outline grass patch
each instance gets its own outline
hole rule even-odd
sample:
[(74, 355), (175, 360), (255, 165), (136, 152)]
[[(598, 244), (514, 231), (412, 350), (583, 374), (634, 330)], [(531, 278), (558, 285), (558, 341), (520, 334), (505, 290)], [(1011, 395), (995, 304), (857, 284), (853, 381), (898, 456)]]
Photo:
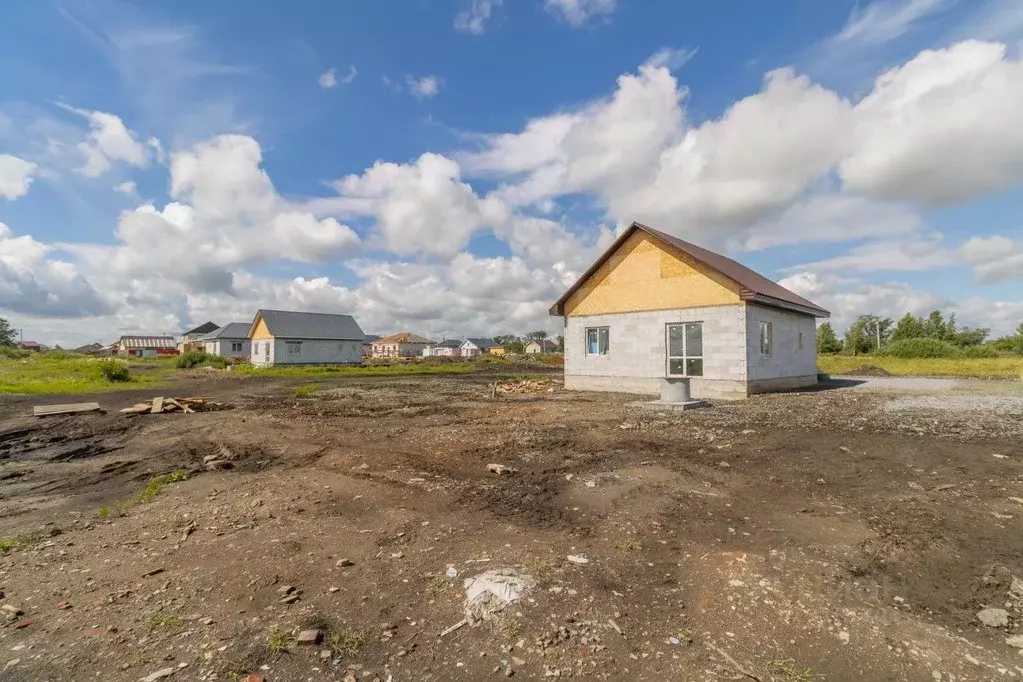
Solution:
[(338, 631), (330, 633), (324, 640), (324, 646), (334, 653), (346, 658), (351, 658), (356, 655), (364, 643), (364, 634), (359, 630), (351, 628), (345, 628)]
[(176, 630), (181, 628), (182, 620), (180, 616), (176, 614), (170, 614), (157, 611), (147, 616), (146, 625), (150, 630)]
[(299, 397), (311, 395), (312, 394), (319, 390), (319, 386), (316, 384), (306, 384), (295, 389), (295, 395)]
[(238, 373), (272, 377), (321, 377), (325, 378), (350, 376), (357, 377), (428, 375), (466, 374), (476, 371), (476, 367), (470, 363), (432, 364), (407, 363), (394, 365), (357, 366), (316, 365), (308, 366), (277, 366), (260, 368), (249, 365), (237, 365), (234, 371)]
[(222, 369), (227, 367), (230, 363), (226, 358), (219, 356), (210, 354), (203, 352), (193, 351), (178, 355), (175, 361), (175, 366), (180, 369), (187, 369), (202, 366), (208, 366)]
[(1023, 380), (1023, 357), (977, 358), (904, 358), (861, 355), (856, 357), (850, 356), (823, 355), (818, 357), (818, 364), (820, 371), (830, 374), (842, 374), (856, 369), (865, 364), (875, 365), (896, 376), (957, 377), (969, 377), (995, 379)]
[(287, 647), (291, 640), (291, 636), (289, 632), (275, 627), (269, 634), (267, 638), (267, 651), (272, 655), (277, 655), (286, 651)]
[(169, 485), (187, 480), (187, 475), (182, 471), (175, 471), (151, 479), (143, 490), (136, 494), (134, 500), (136, 504), (141, 504), (153, 500)]
[(0, 555), (11, 551), (23, 549), (33, 546), (39, 543), (43, 540), (44, 536), (40, 534), (25, 534), (21, 535), (8, 537), (0, 537)]
[(779, 657), (768, 663), (768, 668), (773, 678), (779, 678), (785, 682), (811, 682), (818, 677), (811, 669), (796, 665), (794, 659), (786, 659)]
[(161, 358), (148, 359), (134, 358), (116, 359), (100, 358), (62, 353), (35, 353), (19, 359), (0, 356), (0, 394), (61, 394), (94, 393), (137, 387), (153, 387), (165, 382), (173, 370), (173, 359)]

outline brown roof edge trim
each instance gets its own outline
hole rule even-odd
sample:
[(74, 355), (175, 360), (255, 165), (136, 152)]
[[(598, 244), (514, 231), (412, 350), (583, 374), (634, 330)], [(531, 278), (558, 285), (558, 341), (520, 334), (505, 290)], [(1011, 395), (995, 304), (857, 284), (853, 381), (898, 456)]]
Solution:
[(746, 303), (779, 309), (792, 312), (799, 312), (817, 318), (830, 318), (830, 312), (822, 309), (808, 307), (777, 299), (769, 296), (754, 294), (755, 295), (742, 297)]
[(819, 317), (830, 317), (830, 313), (812, 302), (794, 293), (735, 260), (690, 243), (637, 222), (633, 222), (575, 283), (563, 294), (549, 311), (551, 315), (564, 315), (564, 304), (610, 257), (636, 230), (641, 230), (658, 241), (678, 250), (690, 258), (719, 273), (738, 285), (742, 300), (748, 300), (752, 297), (761, 298), (763, 305), (771, 305), (770, 301), (776, 301), (775, 307), (783, 307)]

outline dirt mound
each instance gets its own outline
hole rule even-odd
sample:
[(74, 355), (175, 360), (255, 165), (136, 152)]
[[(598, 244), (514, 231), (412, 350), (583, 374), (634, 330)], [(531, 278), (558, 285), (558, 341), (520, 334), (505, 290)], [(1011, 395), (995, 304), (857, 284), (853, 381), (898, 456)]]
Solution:
[(886, 377), (893, 376), (890, 372), (878, 366), (869, 364), (865, 364), (853, 370), (844, 373), (845, 375), (852, 376), (875, 377)]

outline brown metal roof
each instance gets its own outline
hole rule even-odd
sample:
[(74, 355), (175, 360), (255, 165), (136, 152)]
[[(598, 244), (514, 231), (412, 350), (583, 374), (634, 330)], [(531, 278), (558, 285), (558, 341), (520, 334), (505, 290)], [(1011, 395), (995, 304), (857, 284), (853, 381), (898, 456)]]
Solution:
[(746, 302), (800, 312), (817, 317), (831, 317), (828, 311), (736, 261), (634, 221), (566, 293), (550, 309), (550, 315), (563, 315), (565, 303), (634, 232), (640, 230), (692, 259), (709, 267), (735, 282), (739, 287), (740, 299)]
[(424, 337), (408, 332), (399, 332), (380, 338), (373, 342), (375, 344), (433, 344), (434, 342)]

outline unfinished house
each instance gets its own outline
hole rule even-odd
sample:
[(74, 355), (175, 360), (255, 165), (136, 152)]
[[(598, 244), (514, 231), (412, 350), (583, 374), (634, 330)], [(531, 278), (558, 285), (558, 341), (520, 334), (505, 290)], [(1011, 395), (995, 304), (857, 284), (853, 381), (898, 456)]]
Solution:
[(423, 357), (451, 357), (460, 355), (460, 349), (462, 344), (462, 340), (446, 339), (434, 345), (423, 350)]
[(248, 337), (251, 342), (251, 363), (256, 366), (312, 364), (361, 364), (364, 333), (351, 315), (269, 310), (259, 310), (249, 328)]
[(401, 332), (382, 337), (372, 343), (372, 357), (381, 358), (422, 357), (424, 350), (434, 345), (433, 341), (424, 337), (408, 332)]
[(816, 318), (829, 317), (828, 311), (733, 260), (638, 223), (633, 223), (549, 311), (564, 318), (565, 388), (657, 394), (664, 379), (689, 379), (693, 397), (740, 399), (752, 393), (816, 385)]
[(475, 357), (481, 355), (493, 354), (495, 355), (504, 354), (504, 349), (491, 338), (476, 338), (470, 337), (465, 340), (460, 347), (460, 354), (464, 357)]

